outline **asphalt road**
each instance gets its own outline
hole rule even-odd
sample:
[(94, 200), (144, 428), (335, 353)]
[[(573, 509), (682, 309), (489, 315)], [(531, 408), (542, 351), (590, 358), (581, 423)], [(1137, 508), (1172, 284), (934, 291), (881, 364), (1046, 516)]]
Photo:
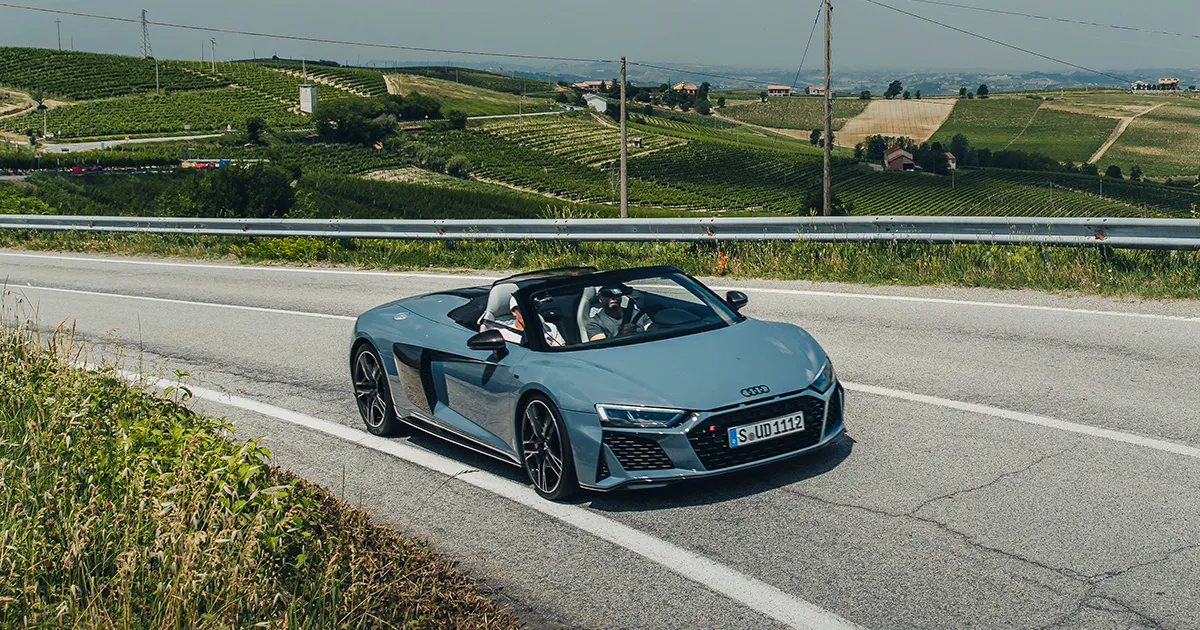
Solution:
[(93, 150), (125, 144), (139, 144), (172, 141), (180, 141), (206, 139), (220, 137), (222, 134), (207, 134), (203, 135), (175, 136), (162, 137), (125, 139), (117, 139), (101, 141), (91, 141), (56, 143), (46, 143), (41, 149), (44, 155), (56, 155), (69, 152), (80, 152)]
[[(802, 283), (711, 281), (750, 293), (749, 316), (800, 323), (824, 343), (848, 388), (848, 438), (812, 457), (740, 475), (659, 490), (585, 496), (561, 513), (524, 503), (520, 472), (416, 435), (379, 444), (364, 439), (348, 387), (346, 347), (354, 315), (376, 304), (420, 292), (484, 282), (481, 278), (269, 268), (0, 252), (0, 277), (7, 279), (8, 313), (34, 319), (45, 329), (70, 319), (96, 355), (121, 355), (125, 367), (165, 375), (184, 369), (193, 387), (239, 396), (228, 403), (198, 400), (197, 407), (233, 419), (242, 435), (264, 435), (279, 464), (315, 480), (405, 531), (426, 537), (538, 628), (783, 628), (781, 609), (817, 611), (806, 619), (819, 628), (835, 615), (866, 628), (1200, 628), (1200, 303), (1133, 302), (1032, 293), (932, 288), (870, 288)], [(472, 472), (450, 480), (445, 466), (418, 465), (412, 452), (446, 455)]]

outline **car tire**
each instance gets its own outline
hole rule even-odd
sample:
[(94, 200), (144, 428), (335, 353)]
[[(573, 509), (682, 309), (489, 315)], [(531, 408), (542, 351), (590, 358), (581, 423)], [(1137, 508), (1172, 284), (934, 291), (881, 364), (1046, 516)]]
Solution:
[(401, 424), (395, 412), (385, 367), (379, 355), (370, 344), (363, 344), (355, 353), (351, 366), (352, 379), (357, 406), (368, 431), (374, 435), (387, 436), (397, 432)]
[(522, 464), (536, 492), (545, 499), (556, 501), (567, 499), (579, 491), (579, 487), (569, 438), (561, 415), (552, 401), (540, 394), (528, 399), (521, 411), (519, 422), (520, 454)]

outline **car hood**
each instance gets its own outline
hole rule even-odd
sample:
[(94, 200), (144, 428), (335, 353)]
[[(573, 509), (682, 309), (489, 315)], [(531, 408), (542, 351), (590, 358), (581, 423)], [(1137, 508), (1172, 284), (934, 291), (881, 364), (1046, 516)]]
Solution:
[(766, 386), (772, 395), (805, 389), (813, 382), (827, 359), (824, 350), (805, 330), (793, 325), (748, 319), (735, 325), (711, 331), (645, 343), (547, 355), (539, 362), (552, 371), (547, 374), (556, 382), (551, 389), (558, 393), (560, 406), (579, 411), (591, 411), (596, 403), (618, 403), (700, 410), (707, 410), (745, 402), (758, 396), (743, 396), (742, 389)]

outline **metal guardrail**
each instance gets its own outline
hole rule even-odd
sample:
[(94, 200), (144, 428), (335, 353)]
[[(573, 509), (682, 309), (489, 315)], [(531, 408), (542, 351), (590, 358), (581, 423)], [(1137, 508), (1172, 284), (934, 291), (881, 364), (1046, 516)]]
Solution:
[(1097, 246), (1117, 248), (1200, 250), (1200, 220), (1179, 219), (1083, 218), (1039, 218), (932, 216), (608, 219), (464, 220), (255, 219), (229, 219), (35, 215), (0, 215), (0, 229), (60, 230), (232, 236), (455, 240), (474, 239), (586, 241), (777, 241), (1026, 244), (1061, 246)]

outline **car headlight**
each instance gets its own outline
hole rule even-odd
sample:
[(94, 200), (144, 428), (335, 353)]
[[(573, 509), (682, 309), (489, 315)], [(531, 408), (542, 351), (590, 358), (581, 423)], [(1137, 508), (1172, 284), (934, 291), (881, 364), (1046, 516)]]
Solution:
[(827, 358), (824, 367), (813, 382), (811, 387), (819, 392), (824, 392), (828, 390), (836, 380), (836, 376), (831, 361)]
[(622, 428), (666, 428), (676, 426), (689, 414), (685, 410), (612, 404), (597, 404), (596, 409), (602, 425), (607, 427)]

